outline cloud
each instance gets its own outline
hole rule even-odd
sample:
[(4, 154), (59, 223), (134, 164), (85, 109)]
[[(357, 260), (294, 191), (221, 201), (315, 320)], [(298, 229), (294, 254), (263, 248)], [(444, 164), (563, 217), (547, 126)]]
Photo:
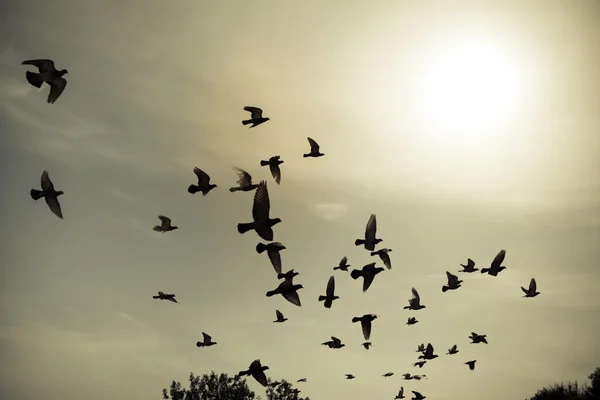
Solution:
[(317, 216), (327, 221), (338, 221), (344, 217), (347, 213), (349, 208), (347, 204), (339, 203), (324, 203), (320, 204), (316, 204), (311, 207), (310, 211)]

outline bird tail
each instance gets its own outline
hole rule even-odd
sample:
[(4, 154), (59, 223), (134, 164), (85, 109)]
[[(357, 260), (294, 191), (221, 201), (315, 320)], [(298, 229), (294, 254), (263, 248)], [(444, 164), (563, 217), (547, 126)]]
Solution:
[(153, 231), (160, 232), (162, 232), (162, 227), (160, 225), (156, 225), (153, 227)]
[(338, 266), (337, 266), (333, 268), (333, 270), (337, 270), (342, 269)]
[(276, 294), (278, 294), (273, 290), (271, 290), (267, 292), (266, 295), (267, 297), (271, 297), (275, 295)]
[(362, 271), (360, 270), (356, 270), (356, 269), (352, 271), (350, 275), (351, 275), (352, 278), (356, 280), (357, 279), (362, 276)]
[(365, 244), (365, 240), (360, 239), (356, 239), (355, 244), (355, 246), (359, 246)]
[(267, 247), (266, 245), (262, 243), (258, 243), (256, 246), (256, 249), (257, 253), (261, 254), (262, 253), (267, 249)]
[(39, 73), (32, 72), (27, 70), (26, 74), (26, 78), (29, 83), (33, 86), (40, 89), (43, 83), (44, 82)]
[(159, 296), (152, 296), (154, 300), (155, 299), (159, 299), (161, 297)]
[(43, 191), (38, 190), (34, 189), (31, 189), (30, 194), (33, 200), (37, 200), (43, 197)]
[(250, 372), (248, 371), (241, 371), (236, 375), (240, 377), (243, 376), (250, 375)]
[(318, 298), (319, 303), (320, 301), (324, 301), (328, 298), (325, 296), (320, 295)]
[(304, 159), (305, 158), (310, 157), (310, 153), (308, 154), (303, 154)]
[(361, 320), (359, 317), (353, 317), (352, 320), (353, 323), (357, 322)]
[(194, 194), (200, 191), (200, 190), (199, 186), (194, 185), (190, 185), (187, 190), (189, 194)]
[(240, 234), (243, 234), (253, 229), (254, 228), (253, 223), (240, 223), (237, 225), (237, 229)]
[(238, 187), (232, 187), (228, 190), (231, 192), (235, 192), (240, 190), (240, 188)]
[(481, 271), (482, 274), (487, 273), (489, 270), (489, 268), (482, 268)]
[(204, 347), (204, 344), (202, 342), (198, 342), (196, 343), (197, 347)]
[(447, 291), (449, 287), (445, 285), (443, 285), (442, 290), (442, 292), (446, 292)]
[(247, 119), (249, 120), (243, 120), (242, 123), (243, 125), (247, 125), (252, 123), (254, 121), (251, 119)]
[(378, 254), (378, 253), (374, 251), (373, 251), (369, 253), (371, 254), (369, 255), (374, 256)]
[(269, 165), (269, 162), (264, 160), (261, 160), (260, 164), (261, 166), (265, 166)]

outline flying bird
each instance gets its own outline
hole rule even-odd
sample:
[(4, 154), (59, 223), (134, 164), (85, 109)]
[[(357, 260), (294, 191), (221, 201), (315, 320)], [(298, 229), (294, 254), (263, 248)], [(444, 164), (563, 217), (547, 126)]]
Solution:
[(163, 215), (159, 215), (158, 217), (161, 221), (161, 225), (155, 225), (153, 228), (154, 231), (163, 233), (178, 229), (178, 226), (173, 226), (171, 223), (171, 219)]
[(409, 317), (407, 321), (406, 325), (413, 325), (419, 322), (418, 321), (415, 317)]
[(198, 341), (196, 344), (197, 347), (208, 347), (218, 344), (215, 342), (213, 342), (211, 336), (207, 334), (204, 332), (202, 332), (203, 337), (203, 341)]
[(237, 185), (239, 186), (235, 187), (231, 187), (229, 190), (230, 192), (243, 191), (245, 192), (255, 190), (258, 186), (258, 184), (252, 184), (252, 177), (249, 173), (242, 169), (234, 166), (234, 170), (238, 176)]
[(267, 379), (264, 371), (270, 368), (267, 366), (262, 366), (260, 360), (258, 359), (251, 363), (248, 370), (239, 372), (237, 376), (243, 376), (250, 375), (258, 382), (265, 387), (267, 386)]
[(325, 345), (333, 349), (339, 349), (345, 346), (346, 345), (342, 343), (341, 340), (336, 337), (332, 336), (331, 335), (331, 340), (323, 343), (320, 345)]
[(285, 273), (279, 273), (278, 275), (278, 279), (283, 279), (291, 281), (294, 277), (299, 275), (298, 271), (297, 273), (293, 268)]
[(26, 73), (26, 79), (31, 85), (39, 89), (45, 81), (50, 87), (50, 91), (47, 100), (48, 104), (53, 104), (60, 96), (64, 90), (68, 82), (62, 77), (69, 72), (65, 69), (59, 71), (55, 67), (54, 61), (49, 59), (37, 59), (35, 60), (27, 60), (20, 63), (23, 65), (31, 65), (37, 67), (39, 71), (39, 73), (28, 71)]
[(350, 266), (347, 262), (347, 258), (348, 257), (344, 256), (339, 263), (338, 266), (334, 267), (333, 270), (337, 270), (348, 271), (348, 269)]
[(434, 354), (434, 349), (430, 342), (427, 346), (425, 350), (425, 351), (422, 355), (418, 357), (418, 359), (431, 360), (432, 360), (438, 357), (439, 356)]
[(492, 262), (490, 266), (490, 268), (482, 268), (481, 271), (482, 274), (487, 273), (490, 275), (494, 276), (494, 277), (498, 275), (498, 273), (505, 269), (506, 269), (506, 267), (501, 265), (506, 255), (506, 250), (502, 249), (496, 256)]
[(411, 398), (411, 400), (424, 400), (426, 397), (421, 394), (421, 393), (414, 391), (412, 391), (414, 397)]
[(418, 345), (418, 348), (416, 352), (419, 352), (424, 353), (425, 351), (425, 345), (423, 343)]
[(469, 361), (464, 364), (467, 365), (468, 365), (470, 370), (474, 370), (475, 368), (475, 364), (477, 360), (471, 360), (473, 361)]
[(266, 251), (269, 258), (273, 267), (278, 274), (280, 274), (282, 270), (282, 266), (280, 252), (287, 248), (279, 242), (273, 242), (268, 244), (258, 243), (256, 247), (256, 251), (260, 254)]
[(307, 378), (302, 378), (298, 380), (296, 381), (298, 382), (307, 382)]
[(404, 373), (403, 375), (403, 379), (406, 380), (411, 380), (415, 378), (409, 373)]
[(531, 278), (528, 290), (523, 287), (521, 287), (522, 291), (526, 294), (522, 297), (530, 298), (535, 297), (541, 293), (537, 291), (537, 286), (535, 278)]
[(363, 277), (363, 292), (366, 292), (371, 285), (376, 275), (385, 270), (379, 267), (375, 267), (375, 263), (371, 263), (364, 266), (361, 270), (355, 269), (351, 272), (351, 277), (355, 280), (359, 278), (359, 277)]
[(442, 292), (446, 292), (448, 290), (454, 290), (460, 288), (463, 281), (458, 279), (458, 276), (454, 275), (451, 273), (447, 271), (446, 274), (447, 276), (448, 284), (442, 286)]
[(332, 302), (337, 299), (339, 299), (339, 296), (334, 295), (335, 287), (335, 283), (334, 276), (331, 276), (328, 281), (326, 289), (326, 295), (324, 296), (320, 295), (318, 298), (318, 301), (324, 301), (324, 307), (329, 309), (332, 305)]
[(472, 340), (470, 344), (472, 344), (483, 343), (488, 344), (486, 337), (488, 335), (478, 335), (477, 333), (473, 332), (472, 332), (471, 336), (468, 337)]
[(320, 152), (320, 147), (318, 143), (316, 141), (309, 137), (307, 137), (307, 139), (310, 145), (310, 152), (306, 154), (303, 155), (304, 158), (311, 157), (317, 158), (318, 157), (324, 156), (324, 154)]
[(456, 344), (454, 344), (452, 348), (449, 349), (447, 355), (452, 355), (458, 353), (459, 351)]
[(205, 196), (213, 189), (218, 186), (215, 184), (210, 184), (210, 179), (209, 175), (202, 170), (196, 167), (194, 167), (193, 171), (197, 177), (198, 182), (197, 186), (193, 184), (189, 186), (187, 190), (189, 194), (194, 194), (198, 192), (202, 192), (202, 195)]
[(376, 214), (371, 214), (366, 226), (365, 235), (365, 239), (355, 239), (355, 246), (364, 245), (365, 250), (374, 251), (375, 246), (383, 240), (376, 238), (377, 223), (376, 222)]
[(390, 249), (384, 248), (377, 251), (374, 251), (370, 253), (372, 257), (373, 256), (378, 255), (384, 264), (388, 269), (392, 269), (391, 262), (388, 252), (392, 252), (392, 249)]
[(271, 219), (269, 216), (270, 208), (270, 203), (266, 181), (261, 181), (255, 193), (253, 203), (252, 214), (254, 222), (246, 223), (238, 223), (237, 228), (239, 233), (243, 234), (251, 230), (255, 230), (258, 235), (263, 239), (267, 241), (273, 241), (273, 232), (272, 227), (276, 224), (281, 222), (280, 218)]
[(31, 198), (36, 201), (43, 197), (45, 198), (46, 203), (49, 208), (55, 215), (61, 219), (63, 219), (63, 216), (60, 204), (58, 200), (58, 196), (65, 194), (63, 191), (56, 191), (52, 182), (49, 177), (48, 173), (45, 169), (41, 176), (41, 190), (31, 189), (30, 194)]
[(345, 374), (345, 379), (350, 379), (348, 380), (353, 379), (356, 377), (354, 375), (350, 374)]
[(366, 350), (370, 350), (368, 349), (373, 346), (371, 342), (367, 341), (367, 342), (362, 343), (362, 345)]
[(282, 323), (288, 320), (279, 310), (276, 310), (276, 318), (278, 318), (274, 321), (272, 322), (277, 323)]
[(280, 184), (281, 178), (281, 171), (279, 165), (285, 162), (281, 160), (279, 155), (276, 156), (270, 157), (268, 161), (262, 160), (261, 159), (260, 165), (262, 166), (266, 166), (268, 165), (272, 175), (274, 179), (277, 184)]
[(378, 316), (374, 314), (366, 314), (360, 317), (353, 317), (351, 322), (355, 323), (360, 321), (364, 338), (368, 341), (370, 337), (372, 325), (372, 321), (379, 317)]
[(425, 360), (422, 361), (414, 362), (413, 367), (417, 367), (422, 368), (424, 364), (425, 365), (427, 361)]
[(404, 389), (405, 388), (401, 387), (398, 393), (394, 399), (396, 400), (399, 399), (404, 399), (405, 397), (403, 393), (404, 393)]
[(475, 263), (472, 259), (468, 258), (467, 260), (467, 264), (460, 264), (463, 268), (463, 270), (459, 270), (458, 272), (462, 272), (469, 273), (475, 272), (479, 270), (478, 268), (473, 268), (475, 267)]
[(413, 375), (412, 378), (419, 381), (427, 376), (425, 375)]
[(409, 301), (409, 305), (402, 308), (405, 308), (403, 309), (416, 310), (414, 311), (422, 309), (427, 307), (425, 306), (420, 304), (420, 298), (419, 294), (415, 288), (414, 287), (411, 289), (412, 293), (412, 297)]
[(253, 124), (249, 127), (252, 128), (270, 120), (270, 118), (262, 116), (263, 112), (263, 110), (257, 107), (250, 106), (246, 106), (245, 105), (244, 110), (250, 112), (251, 114), (251, 118), (247, 120), (243, 120), (242, 123), (244, 125)]
[(393, 372), (389, 372), (382, 375), (384, 377), (390, 377), (394, 375), (394, 374)]
[(175, 294), (166, 294), (160, 291), (159, 290), (158, 295), (153, 296), (154, 299), (166, 300), (170, 301), (174, 303), (178, 303), (179, 304), (177, 300), (175, 298)]
[(299, 284), (294, 285), (291, 280), (285, 280), (275, 289), (267, 292), (266, 295), (267, 297), (271, 297), (277, 294), (282, 295), (286, 300), (295, 305), (299, 307), (301, 306), (301, 302), (297, 290), (304, 288)]

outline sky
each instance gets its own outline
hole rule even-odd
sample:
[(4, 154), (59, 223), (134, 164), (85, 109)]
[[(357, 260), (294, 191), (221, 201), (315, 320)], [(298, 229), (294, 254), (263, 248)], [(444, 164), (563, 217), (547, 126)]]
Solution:
[[(190, 0), (70, 1), (0, 0), (0, 197), (4, 234), (0, 246), (0, 397), (7, 399), (111, 398), (134, 400), (157, 398), (173, 379), (185, 383), (189, 373), (223, 372), (234, 375), (259, 357), (273, 379), (309, 379), (297, 386), (312, 399), (392, 399), (400, 387), (419, 391), (430, 399), (521, 399), (558, 380), (585, 380), (600, 361), (600, 308), (598, 260), (600, 255), (600, 3), (592, 0), (554, 1), (398, 1), (306, 0), (204, 1)], [(235, 184), (234, 165), (268, 182), (272, 216), (284, 221), (274, 227), (275, 239), (288, 247), (281, 253), (284, 271), (295, 268), (303, 307), (264, 294), (279, 283), (266, 255), (254, 251), (260, 239), (253, 231), (240, 236), (235, 224), (250, 221), (253, 194), (226, 190)], [(377, 215), (380, 247), (391, 248), (392, 269), (380, 273), (367, 293), (347, 273), (331, 270), (344, 255), (356, 269), (377, 260), (355, 244), (372, 212)], [(46, 104), (48, 86), (39, 90), (27, 84), (23, 59), (50, 58), (67, 71), (67, 88), (54, 105)], [(496, 277), (468, 274), (459, 290), (442, 293), (446, 270), (456, 274), (469, 256), (480, 268), (488, 266), (500, 249), (506, 249), (505, 270)], [(64, 221), (53, 215), (42, 201), (33, 202), (28, 191), (39, 187), (42, 170), (48, 170), (61, 199)], [(207, 172), (218, 187), (204, 197), (187, 193), (195, 165)], [(351, 318), (375, 312), (370, 351), (363, 350), (361, 329)], [(413, 368), (418, 344), (431, 342), (440, 356), (420, 369)], [(338, 299), (330, 310), (317, 301), (331, 275), (335, 275)], [(259, 162), (275, 154), (283, 158), (281, 186)], [(261, 107), (270, 121), (248, 131), (246, 105)], [(151, 231), (162, 213), (181, 229), (164, 234)], [(402, 310), (416, 287), (426, 308), (417, 312)], [(320, 143), (323, 158), (305, 159), (308, 135)], [(520, 288), (536, 277), (540, 296), (525, 300)], [(151, 299), (157, 291), (175, 293), (181, 305)], [(203, 350), (194, 346), (205, 331), (219, 344)], [(334, 334), (347, 345), (336, 351), (320, 345)], [(471, 331), (487, 335), (489, 346), (468, 344)], [(401, 380), (404, 372), (428, 375), (420, 382)], [(290, 320), (273, 325), (277, 308)], [(264, 398), (264, 390), (252, 379), (248, 385)], [(453, 344), (458, 344), (458, 355), (444, 355)], [(418, 325), (405, 326), (408, 316), (418, 317)], [(475, 372), (462, 364), (477, 359)]]

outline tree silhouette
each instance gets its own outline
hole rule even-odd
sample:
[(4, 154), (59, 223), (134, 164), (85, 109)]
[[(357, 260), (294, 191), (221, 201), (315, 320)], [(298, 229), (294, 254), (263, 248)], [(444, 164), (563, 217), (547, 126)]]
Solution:
[[(278, 385), (274, 387), (268, 386), (266, 394), (267, 400), (311, 400), (307, 397), (303, 398), (299, 396), (300, 390), (293, 387), (291, 383), (285, 380), (280, 380)], [(271, 383), (271, 381), (268, 382)]]
[(588, 376), (591, 381), (591, 387), (584, 383), (585, 384), (580, 384), (576, 381), (559, 383), (541, 389), (532, 397), (528, 400), (595, 400), (600, 399), (600, 367), (595, 369), (595, 371)]

